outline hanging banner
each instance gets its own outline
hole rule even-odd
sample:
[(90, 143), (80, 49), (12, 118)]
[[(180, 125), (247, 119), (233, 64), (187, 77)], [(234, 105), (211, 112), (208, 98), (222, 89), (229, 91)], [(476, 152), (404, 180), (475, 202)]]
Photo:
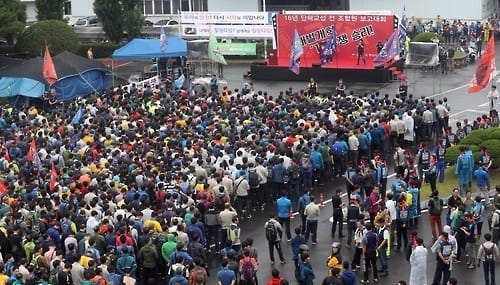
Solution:
[(253, 25), (263, 25), (270, 24), (270, 12), (181, 12), (181, 24), (228, 24)]
[[(373, 60), (377, 55), (377, 41), (385, 43), (394, 31), (396, 20), (394, 14), (387, 12), (366, 12), (358, 13), (351, 11), (338, 12), (332, 11), (323, 13), (315, 13), (297, 12), (277, 15), (278, 66), (288, 66), (290, 60), (291, 44), (295, 29), (298, 31), (304, 52), (301, 58), (301, 67), (308, 67), (321, 64), (321, 51), (333, 31), (334, 26), (336, 30), (336, 53), (332, 60), (321, 67), (328, 68), (373, 69)], [(358, 61), (359, 48), (361, 40), (363, 41), (363, 49)]]
[[(271, 39), (274, 33), (272, 25), (212, 25), (212, 32), (216, 38), (227, 38), (250, 39), (261, 39), (266, 38)], [(182, 24), (182, 38), (204, 38), (208, 39), (210, 34), (210, 29), (208, 25), (196, 24)]]
[(256, 43), (219, 43), (218, 46), (220, 52), (224, 55), (230, 55), (249, 56), (255, 56), (256, 54)]

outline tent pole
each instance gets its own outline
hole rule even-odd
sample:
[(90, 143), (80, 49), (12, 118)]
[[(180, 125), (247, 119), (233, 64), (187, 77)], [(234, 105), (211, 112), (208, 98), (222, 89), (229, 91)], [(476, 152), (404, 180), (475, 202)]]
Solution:
[(114, 60), (112, 60), (112, 86), (114, 89), (115, 85), (115, 81), (114, 68)]

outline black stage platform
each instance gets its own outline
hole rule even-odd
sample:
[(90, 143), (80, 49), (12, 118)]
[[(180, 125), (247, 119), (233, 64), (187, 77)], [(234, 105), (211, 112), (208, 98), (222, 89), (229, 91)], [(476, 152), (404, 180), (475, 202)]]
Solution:
[(336, 81), (341, 78), (349, 82), (370, 82), (385, 83), (392, 79), (392, 74), (389, 68), (393, 66), (402, 65), (402, 62), (397, 62), (385, 68), (370, 69), (348, 68), (323, 68), (319, 65), (311, 67), (300, 67), (300, 75), (296, 75), (290, 71), (288, 67), (269, 66), (263, 61), (252, 63), (250, 70), (251, 78), (254, 80), (279, 81), (308, 81), (312, 77), (319, 81)]

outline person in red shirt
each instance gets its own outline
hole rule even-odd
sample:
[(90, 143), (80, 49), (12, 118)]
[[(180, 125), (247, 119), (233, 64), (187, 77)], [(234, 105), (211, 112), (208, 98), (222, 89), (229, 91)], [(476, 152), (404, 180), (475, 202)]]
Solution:
[(273, 269), (272, 272), (272, 277), (268, 280), (267, 285), (280, 285), (281, 283), (282, 278), (280, 276), (280, 271), (277, 269)]

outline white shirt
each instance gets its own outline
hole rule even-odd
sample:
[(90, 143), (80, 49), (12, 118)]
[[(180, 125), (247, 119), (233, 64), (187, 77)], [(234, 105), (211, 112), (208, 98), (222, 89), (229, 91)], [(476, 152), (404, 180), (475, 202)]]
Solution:
[(395, 221), (397, 219), (396, 210), (396, 202), (393, 200), (387, 200), (385, 203), (387, 209), (390, 215), (391, 219), (391, 221)]

